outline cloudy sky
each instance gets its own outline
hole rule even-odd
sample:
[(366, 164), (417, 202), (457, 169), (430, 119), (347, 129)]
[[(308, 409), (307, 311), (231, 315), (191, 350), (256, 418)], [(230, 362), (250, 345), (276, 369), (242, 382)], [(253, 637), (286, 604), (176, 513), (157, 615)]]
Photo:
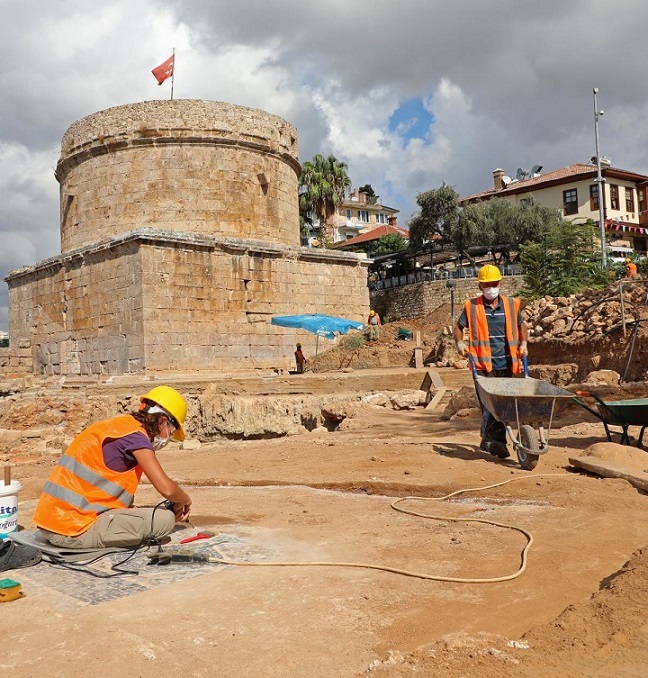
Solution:
[[(60, 253), (58, 183), (53, 179), (63, 133), (74, 120), (111, 106), (170, 97), (170, 81), (159, 87), (150, 71), (177, 50), (174, 97), (216, 100), (260, 108), (283, 117), (298, 128), (302, 163), (321, 151), (347, 163), (354, 187), (370, 183), (386, 205), (400, 209), (399, 223), (404, 226), (416, 210), (415, 195), (446, 182), (465, 195), (492, 186), (492, 170), (500, 166), (510, 175), (538, 164), (548, 171), (576, 162), (587, 162), (595, 152), (593, 86), (599, 87), (601, 154), (610, 157), (614, 166), (648, 174), (648, 91), (645, 62), (645, 34), (648, 23), (648, 2), (642, 0), (318, 0), (59, 0), (0, 0), (2, 58), (0, 69), (0, 275)], [(7, 285), (0, 280), (0, 330), (7, 330)]]

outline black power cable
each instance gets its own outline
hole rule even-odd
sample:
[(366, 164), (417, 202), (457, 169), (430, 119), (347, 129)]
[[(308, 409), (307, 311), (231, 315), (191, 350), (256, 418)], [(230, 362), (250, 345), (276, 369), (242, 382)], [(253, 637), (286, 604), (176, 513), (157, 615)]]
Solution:
[[(150, 534), (138, 545), (129, 549), (119, 549), (105, 553), (99, 555), (86, 561), (79, 561), (71, 563), (50, 554), (43, 554), (43, 561), (55, 567), (85, 573), (98, 578), (110, 578), (127, 574), (138, 575), (140, 571), (122, 569), (122, 566), (130, 560), (139, 552), (145, 549), (149, 549), (153, 546), (157, 546), (158, 553), (162, 553), (162, 543), (159, 538), (153, 536), (153, 532), (155, 511), (162, 507), (168, 510), (173, 510), (173, 503), (169, 500), (165, 500), (158, 503), (153, 509), (151, 516), (151, 521)], [(106, 557), (126, 551), (130, 551), (125, 559), (111, 565), (111, 573), (105, 573), (90, 569), (87, 567), (101, 560)]]

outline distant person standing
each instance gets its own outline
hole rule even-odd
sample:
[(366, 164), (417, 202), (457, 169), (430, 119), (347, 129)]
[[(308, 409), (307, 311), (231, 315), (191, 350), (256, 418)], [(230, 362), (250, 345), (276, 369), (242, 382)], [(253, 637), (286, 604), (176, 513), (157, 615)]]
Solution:
[(638, 277), (638, 273), (637, 266), (630, 258), (625, 258), (625, 266), (626, 278), (631, 279)]
[(294, 353), (296, 364), (296, 372), (300, 374), (304, 373), (307, 360), (304, 355), (302, 348), (301, 343), (296, 343), (296, 349)]
[(369, 329), (369, 341), (376, 341), (379, 337), (379, 328), (381, 325), (381, 321), (380, 317), (375, 310), (370, 310), (367, 322)]

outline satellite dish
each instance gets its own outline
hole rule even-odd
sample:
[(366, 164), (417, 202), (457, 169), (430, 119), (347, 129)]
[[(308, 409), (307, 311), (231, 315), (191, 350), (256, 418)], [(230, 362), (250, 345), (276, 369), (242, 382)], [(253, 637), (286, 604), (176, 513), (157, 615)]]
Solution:
[(534, 165), (531, 172), (534, 177), (540, 174), (541, 170), (542, 170), (543, 166), (538, 165)]
[(511, 177), (505, 175), (505, 176), (502, 177), (502, 182), (505, 187), (509, 185), (512, 181)]
[(526, 170), (518, 167), (517, 171), (517, 175), (516, 175), (518, 180), (524, 180), (530, 178), (531, 178), (531, 174)]

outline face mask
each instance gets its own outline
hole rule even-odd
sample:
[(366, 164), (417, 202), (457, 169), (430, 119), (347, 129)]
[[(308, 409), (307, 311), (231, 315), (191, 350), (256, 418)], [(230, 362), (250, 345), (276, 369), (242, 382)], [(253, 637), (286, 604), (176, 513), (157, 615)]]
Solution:
[(158, 436), (155, 436), (153, 441), (152, 444), (154, 450), (157, 451), (161, 449), (167, 445), (169, 441), (169, 438), (162, 438)]
[(496, 299), (499, 295), (499, 287), (487, 287), (482, 290), (483, 295), (487, 300), (492, 301)]

